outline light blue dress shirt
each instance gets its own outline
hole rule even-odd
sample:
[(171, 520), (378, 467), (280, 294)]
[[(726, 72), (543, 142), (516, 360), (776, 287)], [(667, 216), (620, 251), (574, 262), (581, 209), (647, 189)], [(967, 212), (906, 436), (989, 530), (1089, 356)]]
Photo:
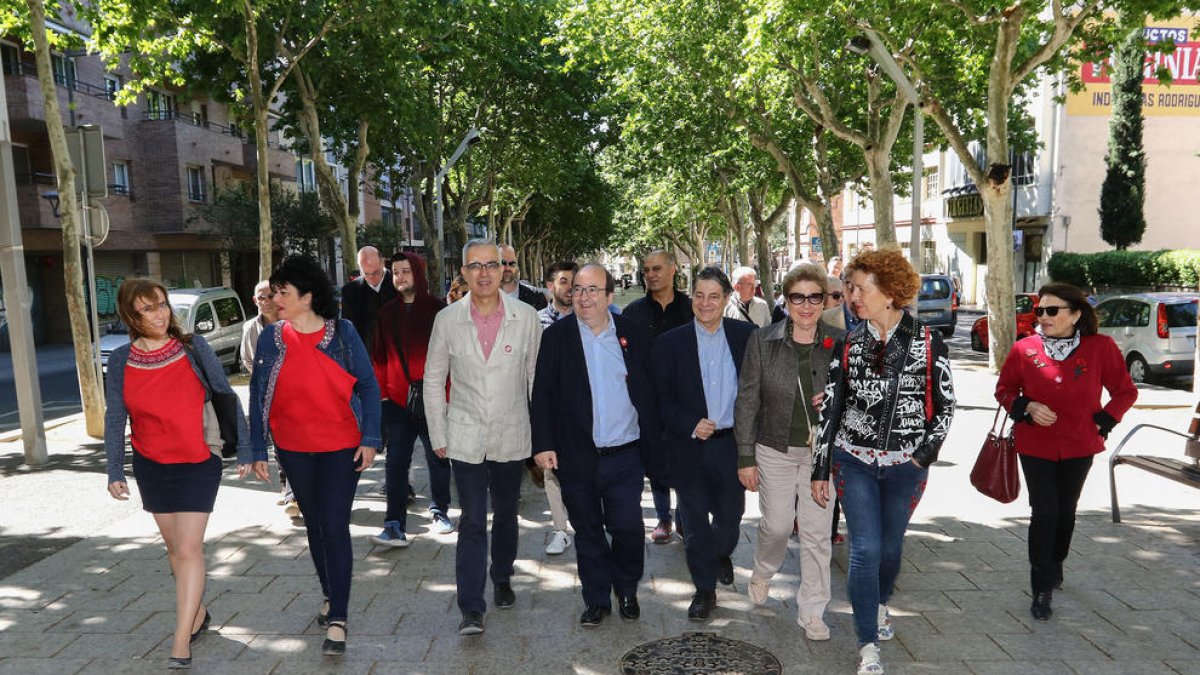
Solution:
[(597, 335), (582, 321), (578, 322), (587, 367), (592, 403), (593, 427), (593, 439), (597, 448), (621, 446), (638, 440), (640, 436), (637, 413), (629, 396), (627, 381), (627, 372), (622, 349), (615, 328), (615, 322), (610, 316), (607, 329)]
[(716, 331), (711, 333), (702, 326), (697, 320), (693, 320), (697, 337), (699, 360), (704, 393), (708, 411), (708, 418), (714, 422), (717, 429), (731, 428), (734, 424), (734, 408), (738, 385), (737, 372), (722, 323)]

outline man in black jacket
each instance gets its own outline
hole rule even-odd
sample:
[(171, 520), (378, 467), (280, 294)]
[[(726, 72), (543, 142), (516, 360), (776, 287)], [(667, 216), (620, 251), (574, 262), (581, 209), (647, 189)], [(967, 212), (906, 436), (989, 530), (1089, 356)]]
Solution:
[(372, 345), (379, 310), (382, 305), (393, 299), (397, 293), (380, 253), (375, 247), (365, 246), (358, 251), (357, 258), (360, 277), (344, 285), (341, 291), (341, 316), (352, 323), (366, 345)]
[(545, 293), (537, 289), (531, 288), (520, 282), (520, 271), (518, 265), (518, 261), (515, 249), (509, 245), (500, 245), (502, 266), (501, 291), (512, 297), (532, 306), (539, 311), (547, 306), (548, 302)]

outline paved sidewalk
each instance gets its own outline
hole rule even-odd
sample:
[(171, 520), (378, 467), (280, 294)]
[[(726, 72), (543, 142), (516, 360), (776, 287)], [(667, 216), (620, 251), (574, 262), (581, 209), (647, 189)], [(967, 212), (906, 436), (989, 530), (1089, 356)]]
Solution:
[[(426, 473), (418, 468), (410, 526), (417, 539), (407, 550), (375, 549), (366, 538), (381, 526), (383, 464), (365, 473), (353, 515), (355, 567), (348, 652), (341, 660), (320, 656), (321, 633), (314, 621), (320, 598), (302, 530), (282, 516), (273, 487), (226, 478), (208, 531), (209, 604), (215, 628), (194, 645), (195, 673), (571, 673), (594, 675), (617, 673), (620, 656), (639, 643), (704, 629), (760, 646), (777, 655), (787, 673), (852, 673), (856, 650), (844, 581), (847, 546), (835, 546), (834, 601), (828, 613), (833, 640), (809, 643), (795, 622), (796, 548), (794, 542), (765, 608), (754, 608), (745, 596), (758, 514), (756, 499), (749, 497), (733, 589), (720, 588), (714, 620), (697, 626), (684, 619), (691, 590), (679, 540), (665, 546), (647, 545), (647, 573), (640, 590), (643, 618), (631, 624), (612, 618), (596, 629), (582, 630), (576, 621), (582, 608), (573, 549), (559, 557), (544, 555), (549, 517), (543, 495), (527, 483), (523, 495), (514, 610), (490, 610), (484, 636), (459, 638), (453, 567), (455, 536), (428, 532)], [(955, 364), (961, 410), (906, 541), (904, 569), (893, 604), (898, 637), (882, 647), (888, 673), (1200, 673), (1200, 493), (1134, 469), (1118, 468), (1125, 523), (1110, 523), (1106, 455), (1099, 456), (1084, 492), (1075, 544), (1052, 622), (1037, 625), (1029, 618), (1024, 536), (1028, 511), (1023, 498), (1010, 506), (990, 502), (970, 489), (967, 474), (994, 411), (990, 396), (994, 378), (979, 367)], [(24, 549), (39, 545), (58, 551), (5, 577), (0, 573), (0, 673), (134, 673), (163, 671), (173, 626), (174, 595), (165, 555), (150, 518), (133, 502), (115, 503), (104, 491), (103, 450), (76, 422), (48, 432), (54, 463), (37, 471), (19, 466), (20, 442), (0, 444), (0, 535)], [(1183, 429), (1191, 403), (1191, 393), (1148, 388), (1113, 439), (1141, 420)], [(1161, 454), (1180, 456), (1182, 449), (1164, 442)], [(642, 500), (648, 526), (653, 514), (648, 492)]]

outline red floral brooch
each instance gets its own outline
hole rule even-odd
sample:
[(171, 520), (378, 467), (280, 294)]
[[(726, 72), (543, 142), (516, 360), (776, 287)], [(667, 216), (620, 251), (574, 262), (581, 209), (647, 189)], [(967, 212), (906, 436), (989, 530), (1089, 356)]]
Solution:
[(834, 340), (830, 337), (826, 336), (822, 342), (822, 349), (832, 349), (834, 344)]
[(627, 349), (628, 345), (628, 341), (626, 337), (621, 337), (619, 338), (619, 342), (620, 346), (624, 349)]

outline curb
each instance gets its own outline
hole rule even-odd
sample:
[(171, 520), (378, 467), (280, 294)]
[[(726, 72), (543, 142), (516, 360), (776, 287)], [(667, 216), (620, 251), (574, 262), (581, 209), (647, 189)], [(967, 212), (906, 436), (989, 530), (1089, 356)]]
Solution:
[[(43, 430), (47, 431), (61, 427), (83, 419), (84, 414), (81, 412), (47, 421), (43, 422)], [(18, 429), (0, 434), (0, 443), (7, 443), (21, 440), (23, 436), (23, 430)]]

